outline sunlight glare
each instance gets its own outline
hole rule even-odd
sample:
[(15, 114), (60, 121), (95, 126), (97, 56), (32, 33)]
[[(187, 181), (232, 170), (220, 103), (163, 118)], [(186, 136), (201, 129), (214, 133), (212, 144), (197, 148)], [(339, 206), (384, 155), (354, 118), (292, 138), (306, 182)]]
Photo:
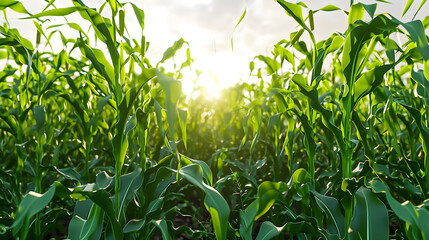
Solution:
[[(201, 86), (205, 87), (213, 98), (219, 98), (221, 90), (233, 86), (241, 80), (246, 73), (247, 65), (241, 63), (245, 61), (232, 53), (222, 53), (197, 59), (193, 64), (193, 69), (197, 69), (203, 73), (197, 78), (195, 71), (184, 73), (183, 92), (187, 95), (191, 94), (194, 86), (193, 80), (195, 82), (195, 87)], [(198, 53), (193, 56), (200, 55)]]

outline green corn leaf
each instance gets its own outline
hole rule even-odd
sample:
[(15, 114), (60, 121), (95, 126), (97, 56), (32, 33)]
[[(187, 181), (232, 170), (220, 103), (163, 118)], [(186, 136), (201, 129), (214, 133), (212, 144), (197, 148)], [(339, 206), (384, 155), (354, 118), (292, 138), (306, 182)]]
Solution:
[(419, 20), (411, 21), (413, 22), (404, 23), (398, 20), (392, 16), (389, 17), (391, 17), (393, 22), (397, 24), (401, 24), (407, 31), (410, 35), (411, 39), (416, 43), (417, 47), (418, 50), (426, 62), (429, 60), (429, 44), (427, 38), (426, 39), (425, 29), (421, 21)]
[(68, 238), (72, 240), (75, 240), (80, 239), (81, 235), (82, 229), (85, 223), (85, 220), (80, 217), (76, 215), (74, 215), (70, 221), (68, 228)]
[(16, 119), (11, 116), (13, 115), (0, 115), (0, 117), (9, 127), (7, 128), (9, 132), (16, 136), (17, 134), (17, 130)]
[(178, 108), (179, 118), (179, 124), (181, 129), (182, 137), (184, 144), (186, 150), (187, 148), (187, 134), (186, 130), (187, 120), (188, 112), (187, 110), (179, 109)]
[(114, 70), (113, 68), (104, 56), (104, 53), (100, 50), (93, 48), (90, 47), (80, 39), (78, 42), (78, 44), (81, 49), (82, 54), (89, 59), (90, 59), (94, 67), (100, 75), (104, 77), (106, 79), (111, 91), (115, 94), (115, 100), (121, 99), (120, 98), (119, 93), (118, 93), (120, 89), (117, 88), (119, 88), (118, 84), (114, 81), (115, 77)]
[(210, 214), (213, 225), (217, 239), (222, 240), (227, 239), (227, 232), (228, 220), (230, 209), (228, 204), (222, 196), (213, 188), (205, 184), (202, 178), (202, 171), (200, 165), (193, 164), (184, 167), (180, 169), (179, 173), (187, 180), (204, 191), (205, 193), (204, 205)]
[(10, 0), (2, 0), (0, 3), (0, 11), (5, 9), (8, 8), (12, 9), (14, 11), (19, 13), (30, 14), (25, 8), (20, 1)]
[[(144, 20), (145, 16), (144, 11), (139, 8), (134, 4), (130, 2), (130, 3), (132, 6), (136, 17), (140, 25), (141, 29), (142, 32), (144, 29)], [(142, 45), (141, 47), (143, 48), (146, 47)]]
[(271, 207), (278, 196), (283, 192), (288, 190), (288, 186), (283, 182), (272, 182), (266, 181), (262, 183), (261, 183), (258, 188), (257, 199), (257, 211), (255, 215), (254, 220), (256, 220), (266, 213)]
[[(269, 239), (275, 236), (279, 232), (286, 231), (293, 234), (299, 239), (318, 239), (331, 240), (338, 239), (338, 237), (328, 234), (324, 229), (320, 229), (316, 228), (311, 224), (309, 220), (297, 219), (293, 222), (291, 221), (280, 227), (270, 226), (271, 224), (268, 223), (264, 225), (264, 223), (260, 226), (265, 225), (263, 230), (264, 235), (257, 235), (261, 237), (260, 239)], [(264, 237), (270, 237), (268, 238), (262, 238)]]
[[(291, 34), (290, 46), (291, 45), (295, 47), (300, 45), (298, 45), (294, 44), (297, 43), (300, 38), (304, 32), (304, 28), (301, 28), (298, 32), (292, 33)], [(304, 52), (306, 51), (302, 51), (300, 52)]]
[(168, 228), (167, 222), (163, 219), (159, 220), (152, 220), (151, 222), (160, 229), (162, 234), (162, 238), (165, 240), (170, 240), (172, 239), (169, 233)]
[(344, 38), (340, 36), (336, 35), (335, 36), (332, 41), (328, 48), (326, 49), (325, 54), (326, 56), (329, 53), (333, 52), (337, 50), (342, 46), (344, 42)]
[(314, 88), (311, 86), (309, 86), (305, 78), (300, 74), (295, 74), (292, 76), (292, 80), (300, 87), (309, 92), (313, 90)]
[(123, 166), (128, 146), (128, 142), (126, 138), (129, 132), (136, 127), (137, 123), (136, 119), (135, 114), (127, 121), (125, 126), (124, 128), (121, 124), (126, 121), (121, 121), (129, 114), (128, 111), (120, 111), (121, 116), (120, 117), (119, 121), (117, 123), (116, 127), (121, 130), (112, 140), (112, 146), (116, 164), (116, 166), (115, 164), (116, 170), (120, 172)]
[(59, 169), (56, 167), (55, 166), (55, 170), (63, 176), (64, 178), (78, 181), (81, 184), (86, 184), (86, 181), (82, 179), (81, 175), (73, 168), (69, 167), (67, 168)]
[(250, 148), (250, 153), (254, 153), (253, 152), (255, 149), (256, 144), (259, 138), (261, 130), (263, 119), (263, 114), (259, 112), (258, 113), (256, 116), (253, 116), (256, 117), (259, 115), (260, 115), (259, 122), (258, 120), (256, 124), (253, 120), (252, 122), (253, 126), (257, 125), (257, 130), (255, 135), (252, 141)]
[(127, 150), (128, 146), (128, 142), (126, 138), (129, 132), (137, 126), (137, 120), (135, 116), (135, 113), (129, 118), (135, 102), (139, 95), (142, 88), (150, 79), (154, 77), (154, 73), (153, 69), (147, 71), (148, 76), (140, 75), (137, 84), (129, 88), (118, 107), (118, 119), (115, 126), (117, 133), (112, 140), (112, 144), (115, 161), (115, 167), (117, 172), (121, 172), (124, 163)]
[(300, 187), (302, 184), (309, 183), (311, 179), (311, 177), (307, 170), (303, 169), (304, 168), (300, 168), (296, 170), (295, 170), (289, 182), (288, 183), (288, 187), (291, 188), (296, 187)]
[(384, 80), (384, 76), (386, 72), (387, 72), (395, 66), (395, 64), (391, 64), (387, 65), (384, 65), (376, 67), (367, 72), (361, 75), (361, 76), (356, 82), (354, 85), (354, 96), (353, 103), (354, 101), (352, 108), (354, 108), (360, 99), (361, 99), (365, 96), (370, 93), (381, 84)]
[(419, 110), (417, 110), (417, 109), (407, 105), (405, 103), (395, 100), (394, 101), (402, 105), (403, 107), (407, 109), (407, 110), (411, 115), (413, 117), (416, 124), (422, 136), (423, 140), (425, 143), (429, 143), (429, 128), (424, 124), (423, 117)]
[(231, 47), (232, 51), (234, 50), (233, 45), (233, 36), (236, 29), (241, 22), (244, 18), (246, 14), (246, 9), (245, 9), (237, 23), (233, 30), (233, 33), (231, 37)]
[(130, 173), (121, 176), (121, 186), (119, 194), (120, 200), (120, 208), (118, 212), (122, 213), (120, 218), (124, 217), (126, 217), (122, 215), (126, 213), (126, 208), (128, 204), (128, 203), (134, 196), (136, 192), (140, 187), (143, 181), (143, 176), (140, 168), (137, 168), (137, 169)]
[[(101, 208), (90, 200), (84, 200), (76, 203), (73, 216), (69, 224), (68, 238), (72, 240), (83, 239), (95, 239), (100, 238), (101, 233), (103, 228), (103, 223), (104, 213)], [(65, 187), (64, 185), (60, 185), (58, 186)]]
[(77, 7), (68, 7), (66, 8), (59, 8), (48, 10), (46, 10), (40, 13), (24, 18), (24, 19), (35, 18), (45, 17), (58, 16), (66, 16), (75, 12), (79, 10), (79, 8)]
[(83, 105), (76, 99), (71, 97), (71, 95), (64, 93), (59, 95), (59, 96), (63, 98), (72, 105), (74, 110), (75, 110), (77, 116), (81, 122), (81, 126), (82, 125), (85, 132), (85, 135), (90, 134), (86, 131), (88, 131), (88, 127), (87, 129), (89, 118), (87, 112)]
[(105, 171), (98, 173), (96, 176), (96, 184), (99, 190), (100, 189), (105, 189), (112, 186), (113, 184), (114, 176), (110, 176), (105, 172), (107, 171)]
[[(78, 239), (82, 239), (95, 240), (100, 239), (102, 233), (103, 227), (104, 213), (101, 208), (97, 205), (93, 204), (91, 209), (87, 220), (84, 220), (84, 222), (81, 229), (80, 230), (80, 235)], [(78, 229), (73, 229), (73, 231), (78, 231)]]
[(176, 149), (175, 142), (175, 137), (174, 132), (175, 124), (177, 116), (177, 103), (181, 94), (182, 90), (182, 86), (181, 82), (172, 78), (166, 76), (157, 70), (155, 72), (158, 81), (161, 85), (163, 89), (165, 96), (165, 106), (167, 114), (167, 118), (170, 136), (172, 141), (173, 148)]
[[(373, 192), (378, 193), (384, 193), (386, 197), (388, 203), (390, 207), (396, 215), (408, 225), (406, 232), (407, 232), (407, 235), (413, 239), (426, 239), (429, 233), (429, 222), (421, 221), (419, 212), (428, 211), (423, 208), (416, 209), (408, 200), (402, 204), (395, 199), (391, 194), (387, 186), (380, 181), (375, 180), (366, 185), (371, 187)], [(427, 217), (427, 212), (426, 214), (422, 214)]]
[(254, 222), (254, 218), (256, 214), (257, 210), (257, 201), (255, 200), (247, 207), (245, 211), (244, 211), (240, 209), (240, 233), (241, 237), (245, 240), (251, 240), (252, 238), (252, 233)]
[(88, 198), (90, 199), (102, 209), (108, 217), (115, 239), (119, 239), (119, 240), (123, 239), (122, 228), (119, 223), (115, 215), (114, 206), (113, 208), (113, 203), (108, 192), (104, 190), (88, 191), (83, 191), (76, 189), (72, 192), (70, 192), (70, 195), (74, 198), (82, 199)]
[(112, 95), (110, 95), (112, 94), (108, 95), (102, 98), (97, 104), (97, 108), (100, 114), (102, 112), (104, 107), (109, 100), (111, 99)]
[(162, 118), (163, 114), (165, 111), (158, 102), (158, 101), (155, 100), (154, 104), (156, 116), (156, 120), (158, 125), (158, 128), (162, 137), (165, 138), (165, 132), (162, 123), (163, 123)]
[(240, 232), (241, 236), (245, 239), (252, 239), (252, 233), (254, 222), (266, 213), (272, 206), (279, 195), (283, 192), (288, 190), (288, 186), (283, 182), (275, 182), (265, 181), (259, 185), (257, 195), (257, 199), (252, 202), (246, 209), (245, 211), (240, 210), (240, 217), (241, 221), (240, 228)]
[(382, 203), (372, 191), (366, 188), (362, 187), (358, 189), (355, 195), (356, 203), (352, 220), (350, 227), (349, 234), (351, 240), (358, 239), (379, 240), (385, 239), (389, 239), (389, 222), (387, 210), (386, 206)]
[(423, 6), (427, 1), (428, 0), (422, 0), (418, 8), (415, 12), (414, 16), (413, 17), (414, 20), (416, 16), (420, 11)]
[(413, 4), (414, 0), (407, 0), (407, 2), (404, 9), (401, 17), (403, 17), (408, 11), (412, 4)]
[(33, 109), (33, 112), (36, 120), (36, 124), (37, 128), (42, 128), (45, 123), (46, 119), (46, 115), (45, 111), (44, 106), (38, 106)]
[(359, 20), (363, 19), (365, 10), (362, 4), (361, 3), (357, 3), (357, 4), (352, 5), (349, 14), (348, 19), (348, 23), (349, 25), (354, 23), (358, 20)]
[(144, 226), (145, 222), (144, 220), (138, 219), (131, 219), (124, 228), (124, 233), (129, 233), (139, 231)]
[(174, 42), (173, 46), (168, 48), (164, 53), (162, 58), (158, 64), (157, 65), (160, 63), (163, 63), (164, 61), (169, 59), (175, 55), (176, 53), (183, 45), (185, 42), (187, 45), (187, 42), (182, 39), (184, 38), (180, 38), (180, 39)]
[(362, 5), (367, 13), (369, 14), (371, 18), (374, 18), (374, 16), (377, 6), (376, 2), (375, 4), (362, 4)]
[[(280, 118), (282, 114), (283, 113), (278, 113), (274, 115), (269, 118), (269, 123), (267, 129), (267, 137), (266, 137), (268, 140), (270, 130), (271, 128), (275, 128), (279, 123)], [(271, 91), (270, 92), (271, 94)]]
[(153, 208), (152, 201), (159, 201), (161, 204), (163, 200), (162, 195), (164, 194), (168, 187), (176, 178), (173, 174), (173, 177), (172, 175), (171, 169), (165, 167), (161, 167), (162, 163), (166, 164), (168, 159), (173, 159), (173, 153), (171, 155), (165, 158), (164, 157), (165, 161), (160, 160), (160, 163), (156, 166), (148, 169), (145, 173), (143, 185), (144, 187), (144, 195), (145, 201), (142, 207), (143, 212), (150, 212), (158, 209), (157, 207)]
[[(87, 7), (79, 0), (73, 0), (73, 2), (78, 9), (81, 16), (85, 19), (91, 22), (91, 24), (94, 28), (96, 32), (98, 37), (104, 42), (105, 42), (109, 51), (112, 62), (116, 73), (119, 73), (119, 53), (116, 47), (116, 44), (113, 39), (110, 31), (102, 16), (95, 10)], [(117, 80), (119, 76), (116, 74), (114, 79)]]
[(346, 151), (346, 145), (342, 136), (342, 131), (334, 124), (333, 119), (333, 112), (323, 107), (320, 103), (318, 94), (317, 89), (313, 87), (308, 85), (303, 76), (299, 74), (295, 74), (292, 79), (300, 88), (301, 92), (309, 98), (309, 102), (312, 108), (321, 113), (323, 118), (324, 122), (334, 135), (336, 139), (339, 146), (341, 152)]
[(132, 219), (126, 224), (123, 230), (124, 233), (130, 233), (138, 231), (144, 226), (145, 222), (143, 219)]
[(310, 190), (314, 197), (318, 206), (324, 211), (327, 216), (326, 220), (327, 228), (328, 232), (337, 236), (342, 239), (345, 237), (345, 218), (341, 212), (341, 208), (339, 202), (335, 198), (323, 195), (313, 190)]
[(203, 173), (203, 177), (207, 180), (210, 186), (214, 185), (213, 184), (213, 178), (212, 173), (209, 166), (208, 166), (206, 162), (192, 159), (186, 156), (181, 154), (181, 159), (186, 165), (197, 164), (200, 166)]
[(295, 4), (287, 2), (283, 0), (276, 0), (286, 11), (286, 12), (289, 16), (293, 17), (296, 22), (302, 27), (309, 32), (311, 32), (311, 31), (306, 25), (303, 18), (302, 13), (302, 8), (299, 4)]
[(335, 11), (340, 10), (342, 9), (334, 5), (327, 5), (319, 9), (314, 11), (314, 13), (318, 11)]
[(19, 232), (22, 239), (26, 239), (29, 229), (30, 221), (32, 217), (44, 209), (49, 203), (53, 197), (55, 193), (55, 185), (52, 185), (48, 191), (43, 194), (36, 193), (32, 191), (29, 192), (20, 203), (17, 210), (15, 214), (16, 216), (12, 226), (11, 225), (13, 236), (17, 237)]
[(243, 138), (239, 147), (239, 151), (241, 151), (242, 148), (246, 142), (248, 134), (248, 123), (250, 118), (253, 111), (251, 108), (248, 112), (248, 114), (244, 117), (243, 118), (243, 122), (242, 127), (243, 125), (244, 134)]
[(374, 146), (372, 138), (370, 132), (369, 134), (369, 130), (364, 127), (356, 111), (355, 110), (352, 114), (352, 119), (358, 131), (358, 136), (364, 147), (365, 152), (365, 156), (370, 160), (370, 164), (376, 163), (375, 162), (374, 149), (373, 145)]
[(108, 0), (109, 5), (112, 11), (113, 16), (116, 16), (118, 11), (118, 2), (115, 0)]
[(309, 168), (310, 173), (312, 176), (312, 183), (314, 183), (314, 175), (315, 171), (314, 167), (314, 163), (316, 152), (317, 145), (314, 138), (314, 131), (312, 127), (313, 126), (310, 126), (308, 117), (304, 114), (302, 114), (296, 113), (299, 118), (305, 133), (305, 145), (307, 152), (309, 160), (310, 170)]
[(260, 229), (256, 238), (256, 240), (267, 240), (277, 236), (282, 232), (283, 228), (284, 227), (277, 227), (272, 223), (268, 221), (266, 221), (262, 223)]

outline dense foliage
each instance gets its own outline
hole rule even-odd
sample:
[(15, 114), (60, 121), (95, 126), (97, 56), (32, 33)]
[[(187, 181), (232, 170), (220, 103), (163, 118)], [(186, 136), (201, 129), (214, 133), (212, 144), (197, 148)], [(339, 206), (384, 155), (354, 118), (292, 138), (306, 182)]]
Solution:
[[(216, 103), (207, 99), (204, 88), (196, 89), (192, 99), (181, 94), (181, 71), (193, 63), (187, 43), (181, 38), (166, 50), (161, 61), (153, 65), (146, 55), (149, 45), (144, 38), (144, 12), (132, 3), (109, 0), (97, 9), (89, 8), (80, 0), (72, 0), (69, 8), (56, 8), (51, 0), (40, 14), (31, 15), (19, 1), (1, 0), (0, 10), (10, 9), (33, 21), (38, 38), (33, 42), (25, 38), (6, 21), (0, 28), (0, 237), (7, 239), (155, 239), (272, 239), (427, 239), (429, 235), (429, 210), (426, 200), (429, 193), (429, 48), (426, 31), (429, 26), (429, 17), (405, 23), (388, 14), (375, 14), (377, 4), (352, 3), (346, 11), (332, 5), (310, 11), (305, 4), (276, 0), (289, 16), (296, 21), (299, 30), (275, 44), (271, 56), (256, 56), (249, 66), (256, 83), (242, 83), (223, 91)], [(343, 11), (348, 18), (348, 29), (321, 41), (315, 41), (313, 16), (321, 11)], [(77, 12), (92, 28), (85, 32), (78, 23), (55, 24), (54, 19), (67, 16)], [(125, 25), (125, 14), (135, 16), (141, 27), (142, 39), (133, 39)], [(177, 53), (185, 56), (183, 63), (168, 64)], [(49, 41), (59, 35), (63, 45), (59, 49)], [(63, 30), (76, 32), (76, 38), (65, 38)], [(403, 12), (407, 14), (414, 1), (409, 0)], [(418, 12), (427, 1), (421, 1)]]

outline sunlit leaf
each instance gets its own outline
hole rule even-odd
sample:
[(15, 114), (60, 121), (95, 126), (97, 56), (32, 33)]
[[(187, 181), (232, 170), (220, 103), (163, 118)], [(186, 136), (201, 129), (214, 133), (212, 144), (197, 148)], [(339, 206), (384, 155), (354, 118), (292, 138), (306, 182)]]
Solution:
[(231, 37), (231, 47), (232, 51), (234, 50), (233, 43), (233, 36), (236, 29), (243, 19), (245, 17), (246, 13), (246, 9), (245, 9), (242, 14), (240, 18), (234, 28), (233, 33)]

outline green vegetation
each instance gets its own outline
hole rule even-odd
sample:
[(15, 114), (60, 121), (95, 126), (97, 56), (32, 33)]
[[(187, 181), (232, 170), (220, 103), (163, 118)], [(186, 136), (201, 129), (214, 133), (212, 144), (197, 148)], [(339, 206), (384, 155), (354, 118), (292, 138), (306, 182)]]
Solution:
[[(144, 12), (133, 4), (109, 0), (97, 9), (89, 8), (79, 0), (72, 0), (69, 8), (56, 8), (51, 0), (40, 14), (31, 15), (18, 0), (1, 0), (0, 10), (11, 9), (34, 23), (36, 42), (26, 39), (6, 21), (0, 28), (0, 236), (6, 239), (155, 239), (359, 239), (429, 239), (429, 210), (427, 201), (429, 190), (429, 50), (428, 37), (429, 17), (404, 23), (388, 14), (375, 14), (376, 4), (350, 3), (350, 9), (342, 10), (332, 5), (310, 10), (303, 4), (277, 0), (288, 16), (296, 21), (298, 30), (276, 44), (270, 56), (256, 56), (249, 66), (256, 84), (242, 83), (224, 90), (215, 105), (205, 98), (204, 89), (197, 89), (195, 99), (181, 95), (181, 71), (193, 63), (187, 43), (182, 38), (166, 50), (160, 63), (152, 64), (145, 54), (149, 46), (144, 37)], [(343, 33), (334, 33), (327, 39), (315, 41), (313, 18), (321, 11), (343, 11), (348, 18), (348, 29)], [(57, 25), (47, 19), (66, 18), (71, 13), (77, 13), (92, 27), (86, 32), (75, 21)], [(135, 17), (141, 28), (142, 39), (133, 39), (125, 25), (125, 15)], [(172, 71), (165, 68), (175, 54), (184, 54), (186, 61), (174, 64)], [(53, 36), (62, 38), (62, 49), (57, 49), (49, 43)], [(75, 31), (77, 38), (67, 39), (61, 30)], [(408, 12), (414, 1), (408, 0), (403, 14), (418, 14)], [(418, 12), (427, 1), (421, 1)]]

